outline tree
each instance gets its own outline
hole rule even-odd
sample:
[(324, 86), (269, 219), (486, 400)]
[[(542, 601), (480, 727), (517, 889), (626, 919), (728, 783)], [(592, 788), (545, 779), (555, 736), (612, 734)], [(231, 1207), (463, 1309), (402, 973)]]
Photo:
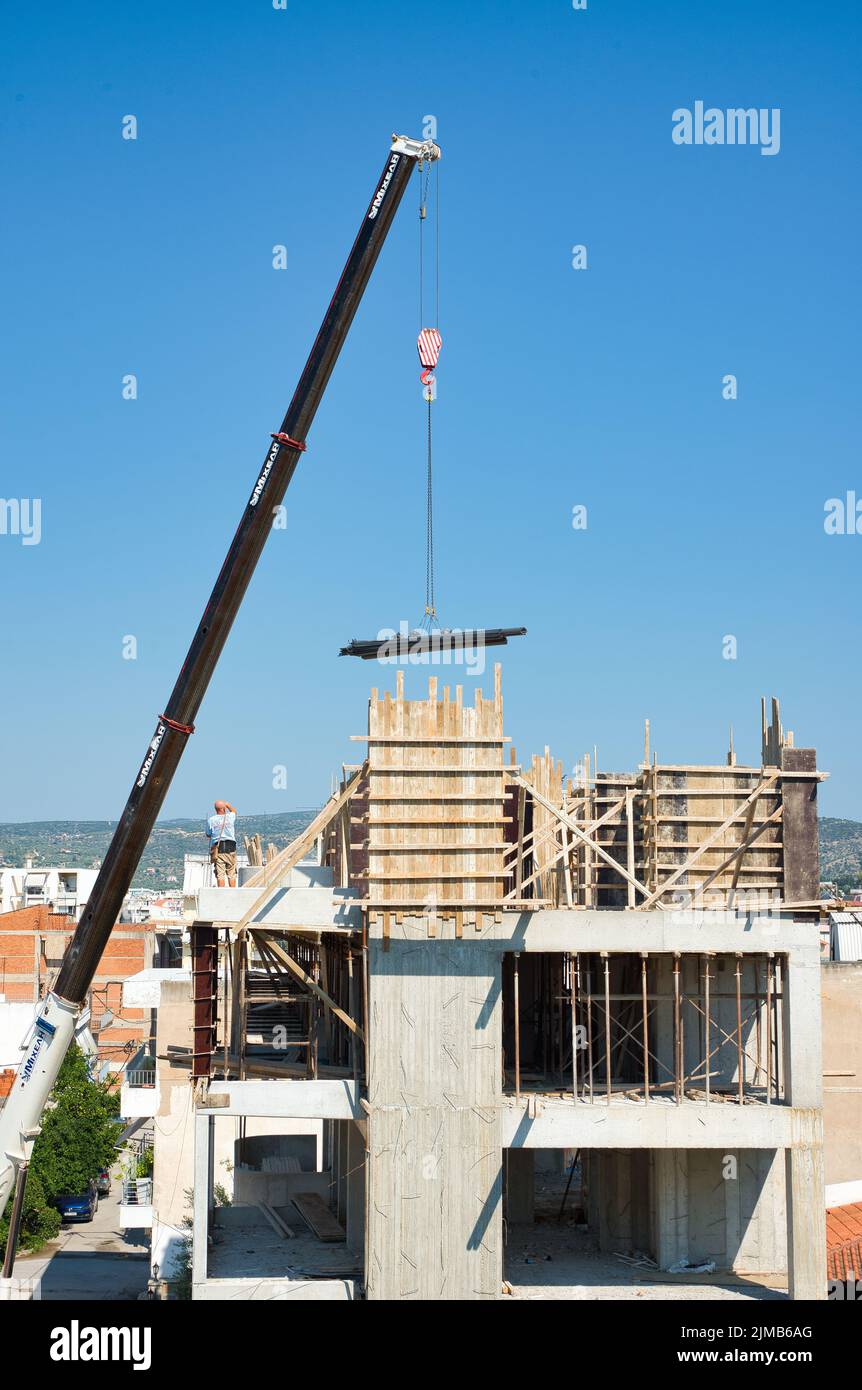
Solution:
[(58, 1075), (42, 1124), (42, 1131), (34, 1147), (31, 1170), (37, 1174), (46, 1198), (50, 1201), (62, 1194), (83, 1192), (90, 1180), (113, 1162), (120, 1123), (115, 1117), (119, 1106), (118, 1096), (90, 1079), (86, 1061), (74, 1044), (69, 1050)]
[[(119, 1119), (119, 1095), (108, 1087), (91, 1081), (87, 1061), (74, 1043), (65, 1056), (43, 1117), (41, 1132), (36, 1142), (30, 1164), (17, 1249), (36, 1250), (58, 1234), (61, 1224), (60, 1214), (51, 1204), (58, 1195), (85, 1191), (88, 1181), (112, 1163), (115, 1157), (115, 1142), (121, 1126)], [(12, 1205), (11, 1200), (0, 1224), (0, 1243), (5, 1251)]]
[[(30, 1170), (26, 1186), (23, 1211), (17, 1249), (30, 1251), (35, 1250), (56, 1237), (60, 1229), (61, 1219), (59, 1212), (47, 1202), (39, 1175)], [(0, 1245), (4, 1258), (8, 1237), (9, 1222), (13, 1205), (11, 1199), (0, 1223)]]

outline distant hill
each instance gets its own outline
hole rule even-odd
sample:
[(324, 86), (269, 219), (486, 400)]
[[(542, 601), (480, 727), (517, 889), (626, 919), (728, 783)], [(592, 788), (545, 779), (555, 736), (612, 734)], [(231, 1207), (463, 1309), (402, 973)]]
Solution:
[[(117, 822), (101, 821), (47, 821), (40, 822), (0, 824), (0, 866), (22, 866), (27, 856), (32, 857), (35, 865), (79, 867), (90, 867), (102, 862)], [(202, 818), (168, 820), (157, 823), (145, 849), (132, 886), (141, 887), (171, 888), (182, 884), (184, 854), (189, 853), (206, 853), (207, 843)], [(292, 841), (313, 820), (317, 807), (280, 813), (237, 817), (238, 846), (243, 847), (243, 837), (260, 833), (264, 848), (270, 841), (280, 848)]]
[[(116, 823), (105, 821), (56, 821), (0, 825), (0, 866), (23, 865), (26, 856), (32, 856), (36, 864), (89, 868), (104, 857)], [(207, 849), (202, 820), (180, 819), (159, 822), (151, 835), (132, 886), (167, 888), (181, 885), (184, 853), (203, 853)], [(821, 879), (835, 882), (844, 893), (862, 882), (862, 822), (826, 817), (820, 819)], [(260, 833), (264, 846), (270, 841), (280, 848), (295, 838), (313, 820), (317, 807), (274, 814), (237, 817), (237, 831), (240, 848), (244, 837)]]
[(823, 817), (819, 821), (821, 864), (820, 872), (822, 880), (835, 882), (843, 893), (857, 887), (862, 883), (862, 823), (851, 820)]

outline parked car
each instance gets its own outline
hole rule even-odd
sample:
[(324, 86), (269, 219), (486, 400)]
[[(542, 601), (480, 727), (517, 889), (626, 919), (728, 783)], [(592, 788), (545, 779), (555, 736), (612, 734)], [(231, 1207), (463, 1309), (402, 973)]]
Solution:
[(63, 1221), (76, 1221), (87, 1223), (92, 1221), (98, 1206), (98, 1192), (96, 1182), (92, 1179), (84, 1192), (76, 1194), (63, 1194), (56, 1197), (53, 1204), (60, 1213)]
[(103, 1170), (97, 1175), (96, 1182), (97, 1190), (99, 1197), (106, 1195), (111, 1192), (111, 1178), (109, 1170)]

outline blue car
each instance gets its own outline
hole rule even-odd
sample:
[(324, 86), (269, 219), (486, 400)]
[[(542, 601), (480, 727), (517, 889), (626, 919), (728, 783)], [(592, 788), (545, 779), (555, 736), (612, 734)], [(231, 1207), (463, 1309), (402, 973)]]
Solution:
[(85, 1223), (92, 1222), (98, 1206), (98, 1190), (95, 1182), (91, 1180), (88, 1184), (86, 1190), (79, 1194), (66, 1194), (56, 1197), (53, 1204), (60, 1213), (64, 1222), (76, 1221)]

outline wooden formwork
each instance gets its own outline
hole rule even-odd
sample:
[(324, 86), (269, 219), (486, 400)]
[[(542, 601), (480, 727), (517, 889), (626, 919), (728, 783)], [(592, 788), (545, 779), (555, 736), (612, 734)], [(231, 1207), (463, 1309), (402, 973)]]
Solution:
[(783, 886), (781, 826), (782, 796), (778, 770), (733, 766), (687, 766), (654, 764), (642, 774), (641, 818), (643, 829), (645, 873), (644, 880), (651, 894), (659, 893), (657, 907), (673, 891), (697, 895), (709, 892), (713, 898), (751, 891), (779, 893)]
[(464, 705), (462, 687), (444, 687), (439, 699), (437, 677), (430, 677), (427, 700), (405, 700), (402, 672), (398, 672), (395, 695), (371, 692), (367, 740), (367, 774), (361, 802), (365, 815), (355, 817), (362, 840), (352, 840), (352, 848), (367, 857), (367, 867), (354, 873), (351, 881), (361, 884), (371, 914), (428, 917), (430, 933), (439, 914), (455, 916), (458, 930), (466, 920), (479, 927), (482, 914), (501, 907), (507, 873), (504, 863), (507, 779), (516, 771), (503, 761), (504, 736), (500, 665), (495, 666), (493, 698), (489, 702), (477, 688), (473, 705)]
[[(631, 876), (640, 880), (644, 878), (644, 827), (639, 811), (640, 788), (638, 775), (596, 771), (592, 787), (585, 792), (591, 822), (603, 822), (595, 832), (596, 841), (616, 863), (623, 865)], [(621, 908), (637, 906), (638, 897), (634, 885), (596, 856), (591, 855), (585, 864), (579, 900), (588, 906)], [(589, 851), (582, 846), (581, 859), (585, 861)]]
[(710, 909), (787, 907), (817, 909), (816, 785), (826, 775), (818, 772), (813, 749), (794, 749), (792, 735), (782, 730), (778, 702), (773, 700), (770, 726), (763, 711), (763, 766), (738, 766), (731, 748), (726, 765), (664, 764), (647, 760), (635, 774), (600, 773), (587, 755), (576, 783), (566, 788), (548, 752), (514, 781), (519, 793), (518, 821), (522, 828), (511, 862), (516, 884), (527, 892), (536, 884), (555, 906), (645, 909), (685, 905)]

